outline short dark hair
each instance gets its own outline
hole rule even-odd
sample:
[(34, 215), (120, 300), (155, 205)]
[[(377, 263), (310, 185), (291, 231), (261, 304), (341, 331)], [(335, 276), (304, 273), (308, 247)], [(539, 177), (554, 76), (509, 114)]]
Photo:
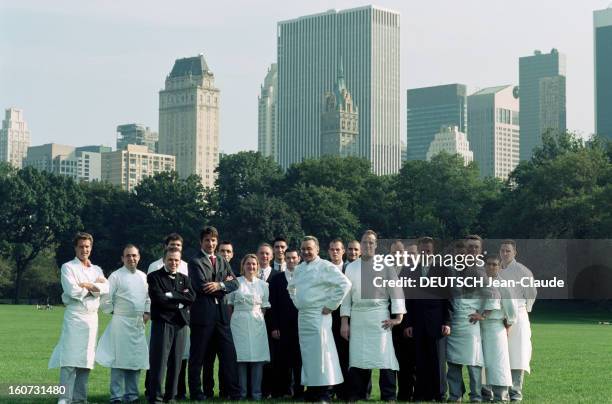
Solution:
[(504, 239), (501, 243), (501, 245), (511, 245), (513, 246), (515, 251), (516, 251), (516, 242), (514, 240), (510, 239)]
[(300, 253), (300, 252), (298, 248), (293, 246), (290, 247), (289, 246), (285, 252), (285, 254), (293, 252), (296, 252), (298, 255), (299, 257)]
[(485, 263), (489, 261), (493, 261), (494, 260), (499, 262), (500, 263), (501, 263), (501, 259), (499, 255), (495, 254), (488, 254), (484, 259)]
[(331, 247), (332, 244), (337, 243), (341, 243), (343, 248), (344, 248), (344, 244), (342, 239), (338, 238), (335, 238), (333, 239), (329, 242), (328, 247)]
[(231, 245), (233, 246), (232, 242), (228, 240), (224, 240), (218, 243), (219, 246), (224, 245)]
[(129, 243), (125, 245), (123, 249), (123, 254), (125, 254), (125, 252), (127, 249), (134, 248), (138, 251), (139, 251), (139, 248), (135, 245), (131, 243)]
[(274, 245), (278, 242), (285, 242), (287, 245), (288, 243), (287, 239), (283, 236), (277, 236), (273, 241), (272, 245)]
[(73, 240), (73, 245), (74, 247), (78, 246), (79, 241), (84, 240), (89, 240), (93, 246), (93, 237), (91, 234), (84, 232), (77, 232)]
[(481, 242), (482, 242), (482, 240), (481, 236), (475, 234), (471, 234), (466, 236), (465, 235), (465, 240), (477, 240)]
[(182, 244), (184, 241), (181, 235), (175, 232), (174, 232), (167, 235), (164, 240), (164, 245), (166, 246), (170, 244), (170, 242), (175, 241), (180, 241)]
[(363, 238), (369, 235), (375, 236), (374, 237), (376, 240), (378, 237), (375, 231), (371, 230), (372, 229), (366, 229), (362, 235), (361, 239), (363, 240)]
[(432, 237), (428, 236), (422, 236), (424, 237), (420, 237), (417, 241), (417, 245), (426, 244), (432, 243), (430, 244), (435, 244), (434, 240)]
[(200, 241), (202, 241), (205, 237), (206, 236), (211, 236), (215, 238), (219, 239), (219, 233), (217, 229), (215, 227), (211, 226), (205, 226), (200, 232)]
[(166, 249), (165, 248), (164, 255), (164, 259), (166, 258), (168, 254), (173, 253), (177, 253), (181, 254), (181, 250), (179, 248), (175, 247), (170, 247)]

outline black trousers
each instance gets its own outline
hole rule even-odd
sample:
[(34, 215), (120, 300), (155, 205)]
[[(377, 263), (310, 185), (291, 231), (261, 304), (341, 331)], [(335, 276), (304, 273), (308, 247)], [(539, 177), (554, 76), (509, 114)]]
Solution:
[[(349, 393), (349, 397), (350, 401), (365, 400), (369, 397), (368, 386), (369, 384), (371, 387), (371, 378), (372, 370), (353, 367), (349, 368), (349, 384), (350, 388)], [(396, 371), (388, 369), (380, 369), (379, 385), (382, 401), (396, 400)]]
[(414, 392), (416, 381), (416, 372), (415, 347), (413, 338), (407, 338), (401, 337), (394, 341), (396, 356), (398, 360), (400, 368), (398, 375), (398, 392), (397, 399), (400, 401), (412, 401), (414, 397)]
[[(202, 376), (203, 382), (203, 392), (206, 397), (214, 397), (214, 365), (216, 357), (219, 357), (219, 350), (215, 339), (213, 339), (207, 352), (204, 359)], [(227, 394), (225, 385), (224, 374), (219, 366), (218, 372), (219, 392), (219, 397), (224, 398), (228, 397)]]
[(308, 402), (331, 401), (331, 396), (332, 390), (330, 386), (307, 386), (304, 396), (304, 401)]
[(443, 348), (444, 339), (425, 335), (414, 335), (415, 346), (416, 372), (416, 382), (414, 394), (415, 401), (438, 401), (442, 399), (446, 392), (445, 384), (446, 380), (443, 374), (445, 371), (445, 351)]
[[(151, 328), (150, 351), (149, 355), (150, 369), (148, 392), (149, 394), (148, 399), (150, 403), (158, 403), (176, 398), (177, 392), (177, 387), (181, 365), (187, 329), (186, 326), (173, 325), (162, 321), (153, 321)], [(165, 392), (162, 396), (162, 385), (164, 382), (164, 374), (166, 377)]]
[(334, 386), (333, 389), (337, 399), (342, 400), (348, 400), (349, 398), (350, 385), (348, 381), (349, 379), (349, 342), (340, 336), (339, 331), (336, 333), (334, 333), (334, 340), (336, 347), (338, 355), (340, 368), (343, 376), (344, 382)]
[(301, 356), (298, 336), (284, 330), (281, 333), (281, 339), (277, 341), (277, 354), (273, 363), (275, 376), (278, 378), (274, 381), (277, 386), (273, 394), (280, 394), (276, 397), (281, 397), (286, 394), (290, 395), (294, 398), (303, 398), (304, 387), (301, 384), (301, 369), (302, 365)]
[[(201, 376), (205, 360), (210, 349), (215, 343), (218, 348), (220, 359), (219, 368), (226, 383), (226, 392), (229, 397), (233, 399), (238, 399), (240, 394), (238, 382), (237, 361), (236, 354), (229, 325), (218, 323), (204, 326), (194, 325), (191, 326), (191, 344), (188, 371), (188, 380), (191, 399), (200, 397), (204, 395), (202, 388), (202, 381)], [(214, 366), (214, 357), (208, 356), (208, 360), (206, 366)]]
[[(187, 364), (188, 360), (186, 359), (182, 359), (177, 388), (177, 398), (181, 399), (186, 398), (187, 389), (186, 388), (186, 382)], [(168, 385), (168, 379), (166, 379), (166, 385)]]

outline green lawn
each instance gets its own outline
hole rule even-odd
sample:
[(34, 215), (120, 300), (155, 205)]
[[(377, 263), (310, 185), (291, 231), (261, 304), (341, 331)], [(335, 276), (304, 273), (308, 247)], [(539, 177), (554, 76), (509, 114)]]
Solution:
[[(525, 403), (612, 403), (612, 325), (598, 325), (599, 320), (612, 321), (612, 314), (592, 309), (587, 310), (578, 306), (570, 306), (559, 310), (544, 302), (537, 302), (532, 318), (534, 350), (532, 364), (532, 374), (526, 376), (524, 392)], [(0, 403), (25, 402), (53, 403), (54, 399), (33, 399), (15, 400), (6, 395), (8, 384), (53, 384), (58, 382), (59, 369), (47, 370), (48, 359), (58, 339), (61, 328), (63, 309), (58, 307), (51, 311), (39, 311), (31, 306), (16, 306), (0, 305), (0, 389)], [(89, 396), (91, 403), (108, 403), (109, 370), (97, 365), (90, 375)], [(101, 335), (110, 317), (101, 313), (99, 334)], [(373, 396), (378, 398), (378, 388), (375, 380)], [(144, 380), (144, 373), (141, 378), (141, 384)]]

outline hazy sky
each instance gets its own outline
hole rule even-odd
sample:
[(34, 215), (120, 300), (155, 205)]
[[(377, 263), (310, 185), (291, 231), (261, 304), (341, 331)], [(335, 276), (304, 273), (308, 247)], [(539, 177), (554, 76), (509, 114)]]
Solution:
[(308, 0), (298, 1), (81, 1), (55, 0), (51, 1), (3, 0), (0, 4), (0, 108), (21, 107), (31, 130), (33, 145), (52, 142), (76, 145), (93, 144), (115, 145), (117, 124), (137, 122), (158, 129), (158, 93), (176, 58), (192, 56), (203, 53), (221, 91), (220, 149), (228, 153), (257, 148), (257, 95), (269, 64), (276, 60), (276, 25), (279, 21), (333, 9), (343, 9), (372, 4), (399, 11), (401, 15), (401, 55), (402, 139), (405, 139), (405, 90), (409, 88), (457, 82), (467, 84), (470, 93), (479, 88), (504, 84), (518, 84), (518, 58), (539, 49), (547, 54), (553, 46), (567, 55), (567, 123), (569, 129), (585, 134), (593, 132), (593, 75), (592, 10), (606, 8), (610, 0), (584, 0), (578, 1), (536, 0), (493, 1), (489, 0), (439, 1), (429, 0), (360, 2)]

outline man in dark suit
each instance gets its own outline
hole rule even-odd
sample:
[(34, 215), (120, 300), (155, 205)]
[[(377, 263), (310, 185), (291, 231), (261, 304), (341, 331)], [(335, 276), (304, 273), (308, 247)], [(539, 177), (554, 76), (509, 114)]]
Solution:
[[(166, 401), (174, 400), (177, 394), (177, 387), (187, 330), (187, 326), (190, 321), (190, 313), (189, 308), (195, 300), (195, 294), (188, 277), (177, 271), (181, 261), (181, 250), (175, 247), (170, 247), (164, 253), (164, 268), (148, 275), (147, 279), (151, 304), (151, 317), (152, 321), (149, 358), (150, 366), (149, 395), (148, 399), (150, 403), (160, 403)], [(162, 388), (163, 376), (167, 369), (166, 393), (162, 396)]]
[[(441, 288), (417, 288), (407, 296), (406, 304), (407, 313), (403, 322), (406, 336), (413, 338), (416, 352), (416, 382), (414, 396), (415, 401), (442, 401), (446, 393), (445, 369), (446, 363), (444, 336), (450, 335), (451, 307), (447, 289)], [(434, 256), (434, 240), (430, 237), (423, 237), (418, 240), (418, 250), (421, 255), (421, 260), (416, 270), (407, 275), (413, 277), (419, 286), (421, 278), (446, 277), (446, 271), (443, 267), (428, 265), (426, 256)]]
[(269, 283), (269, 299), (271, 306), (270, 313), (271, 335), (278, 348), (275, 366), (275, 378), (274, 383), (278, 386), (278, 390), (288, 392), (295, 399), (302, 399), (304, 389), (301, 383), (301, 368), (302, 364), (298, 332), (298, 312), (290, 298), (287, 288), (288, 281), (293, 275), (293, 271), (300, 261), (298, 250), (289, 248), (285, 253), (286, 272), (272, 278)]
[(191, 399), (199, 401), (208, 398), (203, 393), (201, 376), (207, 352), (211, 347), (211, 343), (215, 343), (220, 355), (220, 362), (219, 366), (223, 373), (228, 396), (233, 399), (239, 399), (239, 391), (235, 348), (233, 343), (229, 321), (229, 313), (223, 302), (224, 295), (232, 292), (238, 288), (238, 282), (235, 278), (227, 261), (220, 255), (215, 254), (219, 236), (216, 228), (210, 226), (204, 228), (200, 233), (201, 250), (188, 263), (189, 276), (197, 297), (192, 307), (191, 320), (191, 342), (188, 375), (189, 388)]
[[(277, 378), (274, 373), (274, 366), (277, 356), (276, 350), (277, 350), (276, 342), (271, 336), (270, 312), (266, 311), (264, 315), (268, 337), (271, 361), (265, 364), (263, 369), (262, 386), (262, 398), (266, 399), (271, 396), (280, 397), (284, 394), (278, 390)], [(272, 267), (271, 263), (273, 259), (273, 247), (267, 243), (261, 243), (258, 248), (256, 253), (260, 269), (258, 276), (261, 279), (269, 283), (272, 278), (281, 272), (281, 271)]]

